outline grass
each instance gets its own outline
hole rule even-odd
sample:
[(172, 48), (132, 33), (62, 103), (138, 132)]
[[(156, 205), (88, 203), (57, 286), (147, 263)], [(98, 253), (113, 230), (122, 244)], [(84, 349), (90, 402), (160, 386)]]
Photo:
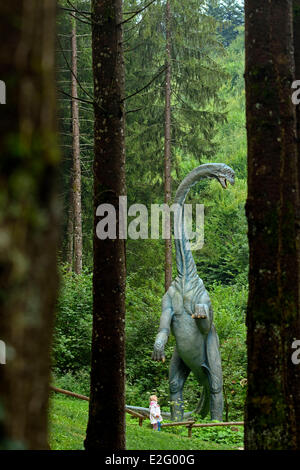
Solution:
[[(227, 450), (236, 449), (242, 445), (237, 435), (235, 443), (221, 442), (213, 442), (212, 438), (218, 441), (218, 431), (215, 427), (212, 435), (212, 429), (207, 432), (202, 429), (193, 430), (193, 438), (188, 438), (186, 428), (182, 427), (165, 429), (160, 432), (154, 432), (149, 426), (149, 420), (145, 421), (141, 428), (136, 419), (126, 414), (126, 446), (127, 450)], [(87, 423), (88, 413), (88, 403), (77, 399), (53, 394), (51, 401), (50, 418), (50, 447), (54, 450), (80, 450), (84, 448), (83, 445)]]

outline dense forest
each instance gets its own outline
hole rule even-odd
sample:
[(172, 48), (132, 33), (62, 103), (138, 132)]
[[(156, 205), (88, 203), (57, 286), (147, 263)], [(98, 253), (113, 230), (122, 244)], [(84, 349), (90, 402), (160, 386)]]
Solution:
[[(193, 252), (200, 275), (208, 289), (214, 306), (216, 326), (220, 337), (224, 374), (225, 420), (242, 418), (246, 379), (245, 314), (247, 296), (248, 253), (246, 221), (244, 208), (246, 195), (246, 143), (243, 71), (244, 67), (244, 40), (243, 13), (236, 3), (222, 9), (200, 10), (198, 18), (194, 13), (197, 2), (173, 2), (172, 40), (172, 54), (174, 62), (172, 82), (172, 197), (184, 176), (198, 164), (214, 161), (228, 163), (236, 172), (236, 184), (230, 191), (224, 192), (214, 181), (201, 183), (193, 190), (188, 202), (205, 204), (205, 243), (201, 250)], [(78, 187), (73, 183), (72, 134), (70, 124), (72, 118), (71, 85), (71, 37), (75, 22), (64, 9), (59, 15), (58, 83), (61, 88), (60, 97), (61, 145), (64, 157), (63, 185), (64, 223), (63, 247), (60, 255), (61, 261), (62, 288), (58, 306), (54, 353), (54, 372), (55, 382), (65, 388), (89, 395), (89, 378), (92, 318), (92, 246), (93, 214), (91, 208), (93, 144), (92, 108), (84, 101), (78, 101), (80, 136), (82, 223), (82, 270), (76, 275), (75, 235), (76, 223), (73, 218), (73, 232), (69, 233), (70, 201)], [(164, 78), (161, 73), (164, 63), (164, 2), (156, 2), (147, 9), (142, 18), (133, 19), (125, 38), (126, 96), (132, 96), (126, 105), (126, 162), (128, 204), (141, 203), (147, 206), (163, 203), (164, 199)], [(150, 392), (159, 394), (162, 406), (168, 407), (168, 370), (166, 364), (157, 364), (150, 359), (161, 310), (161, 298), (164, 292), (165, 240), (142, 239), (126, 240), (127, 291), (126, 296), (126, 403), (133, 405), (147, 406)], [(88, 24), (76, 21), (78, 97), (89, 101), (88, 93), (92, 87), (91, 58), (87, 53), (90, 41)], [(187, 385), (186, 397), (188, 409), (193, 409), (200, 392), (192, 376)], [(72, 268), (69, 262), (70, 234), (74, 243)], [(171, 355), (174, 342), (170, 341), (167, 351), (167, 360)], [(134, 10), (134, 2), (128, 2), (123, 9)], [(176, 272), (175, 251), (173, 247), (173, 276)], [(227, 16), (230, 10), (235, 20), (228, 23)], [(84, 10), (85, 1), (77, 5), (78, 10)], [(149, 86), (137, 93), (143, 84)]]
[[(299, 360), (300, 330), (299, 155), (300, 107), (293, 92), (300, 83), (300, 0), (94, 0), (12, 0), (0, 6), (0, 36), (8, 46), (0, 49), (0, 157), (0, 449), (171, 450), (300, 450), (300, 371)], [(194, 216), (190, 228), (202, 243), (186, 245), (184, 222), (180, 229), (185, 241), (177, 242), (178, 208), (169, 224), (161, 214), (158, 236), (154, 229), (154, 208), (170, 208), (178, 196), (191, 207), (203, 207), (203, 227)], [(232, 176), (219, 176), (212, 169), (196, 180), (194, 170), (216, 168), (215, 162)], [(180, 352), (178, 326), (187, 325), (186, 351)], [(188, 276), (190, 266), (199, 274), (197, 287)], [(152, 423), (148, 404), (161, 407)], [(190, 364), (203, 353), (197, 372)], [(180, 402), (176, 404), (170, 397), (178, 393)], [(180, 414), (174, 419), (174, 406)]]

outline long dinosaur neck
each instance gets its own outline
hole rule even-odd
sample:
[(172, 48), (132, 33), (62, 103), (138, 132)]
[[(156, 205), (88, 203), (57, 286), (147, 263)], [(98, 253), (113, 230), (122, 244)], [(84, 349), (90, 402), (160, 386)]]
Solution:
[(199, 166), (190, 172), (184, 179), (178, 188), (175, 197), (174, 203), (178, 205), (178, 210), (175, 211), (175, 230), (180, 237), (175, 239), (176, 256), (176, 260), (178, 275), (179, 277), (183, 277), (190, 279), (195, 276), (198, 276), (196, 266), (191, 252), (189, 239), (187, 239), (184, 220), (184, 205), (186, 197), (191, 187), (203, 178), (211, 176), (215, 164), (205, 164)]

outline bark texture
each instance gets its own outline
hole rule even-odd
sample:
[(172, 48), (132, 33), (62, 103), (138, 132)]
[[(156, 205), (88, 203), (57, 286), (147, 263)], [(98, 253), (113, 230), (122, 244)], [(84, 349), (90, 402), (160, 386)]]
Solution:
[[(293, 12), (294, 34), (294, 46), (295, 68), (295, 79), (300, 81), (300, 0), (293, 0)], [(298, 152), (299, 157), (300, 155), (300, 105), (296, 106), (297, 126), (297, 132)], [(300, 177), (300, 170), (298, 173), (298, 180)]]
[[(96, 229), (99, 218), (95, 216), (94, 237), (93, 315), (92, 361), (91, 368), (91, 386), (89, 418), (85, 443), (86, 449), (125, 449), (125, 295), (125, 242), (118, 237), (119, 229), (118, 223), (116, 232), (117, 238), (101, 240), (97, 238)], [(95, 147), (94, 174), (94, 212), (100, 204), (106, 203), (115, 206), (117, 221), (119, 217), (119, 195), (125, 195), (125, 159), (124, 136), (124, 67), (122, 39), (122, 0), (92, 0), (92, 35), (95, 111), (94, 143)]]
[[(293, 14), (294, 36), (294, 48), (295, 70), (295, 79), (300, 81), (300, 0), (293, 0)], [(298, 398), (295, 402), (297, 421), (297, 448), (300, 449), (300, 372), (300, 365), (294, 367), (294, 371), (290, 371), (292, 372), (291, 380), (293, 380), (293, 395)], [(300, 195), (300, 105), (296, 105), (296, 118), (297, 122), (296, 126), (297, 138), (297, 160), (298, 182), (298, 196)], [(298, 309), (300, 313), (300, 237), (300, 196), (298, 199), (297, 222), (297, 235), (298, 257), (298, 271), (299, 275), (298, 286)], [(297, 339), (300, 339), (300, 314), (299, 312), (298, 326)]]
[(50, 352), (54, 311), (56, 302), (58, 282), (56, 263), (60, 207), (58, 201), (58, 168), (60, 161), (56, 133), (56, 101), (54, 67), (56, 1), (52, 0), (12, 0), (0, 3), (0, 34), (2, 46), (0, 53), (0, 76), (7, 84), (7, 104), (0, 107), (1, 118), (0, 139), (0, 339), (6, 342), (6, 365), (0, 367), (0, 448), (47, 449), (48, 402), (50, 370)]
[(298, 282), (298, 254), (296, 242), (296, 217), (298, 198), (296, 131), (295, 109), (291, 100), (291, 85), (294, 79), (294, 65), (292, 23), (292, 1), (245, 0), (246, 24), (246, 104), (248, 147), (248, 173), (249, 177), (248, 196), (246, 207), (249, 229), (248, 233), (250, 249), (249, 292), (247, 318), (248, 336), (247, 340), (248, 354), (248, 393), (246, 403), (245, 430), (245, 449), (297, 449), (299, 441), (299, 402), (300, 384), (295, 382), (295, 366), (291, 360), (293, 340), (299, 338)]

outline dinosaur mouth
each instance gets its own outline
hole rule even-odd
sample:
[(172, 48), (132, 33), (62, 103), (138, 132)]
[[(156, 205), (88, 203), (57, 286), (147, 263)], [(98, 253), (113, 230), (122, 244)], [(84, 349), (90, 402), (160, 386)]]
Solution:
[(227, 189), (228, 185), (228, 182), (226, 178), (224, 177), (219, 177), (218, 179), (221, 185), (224, 189)]

